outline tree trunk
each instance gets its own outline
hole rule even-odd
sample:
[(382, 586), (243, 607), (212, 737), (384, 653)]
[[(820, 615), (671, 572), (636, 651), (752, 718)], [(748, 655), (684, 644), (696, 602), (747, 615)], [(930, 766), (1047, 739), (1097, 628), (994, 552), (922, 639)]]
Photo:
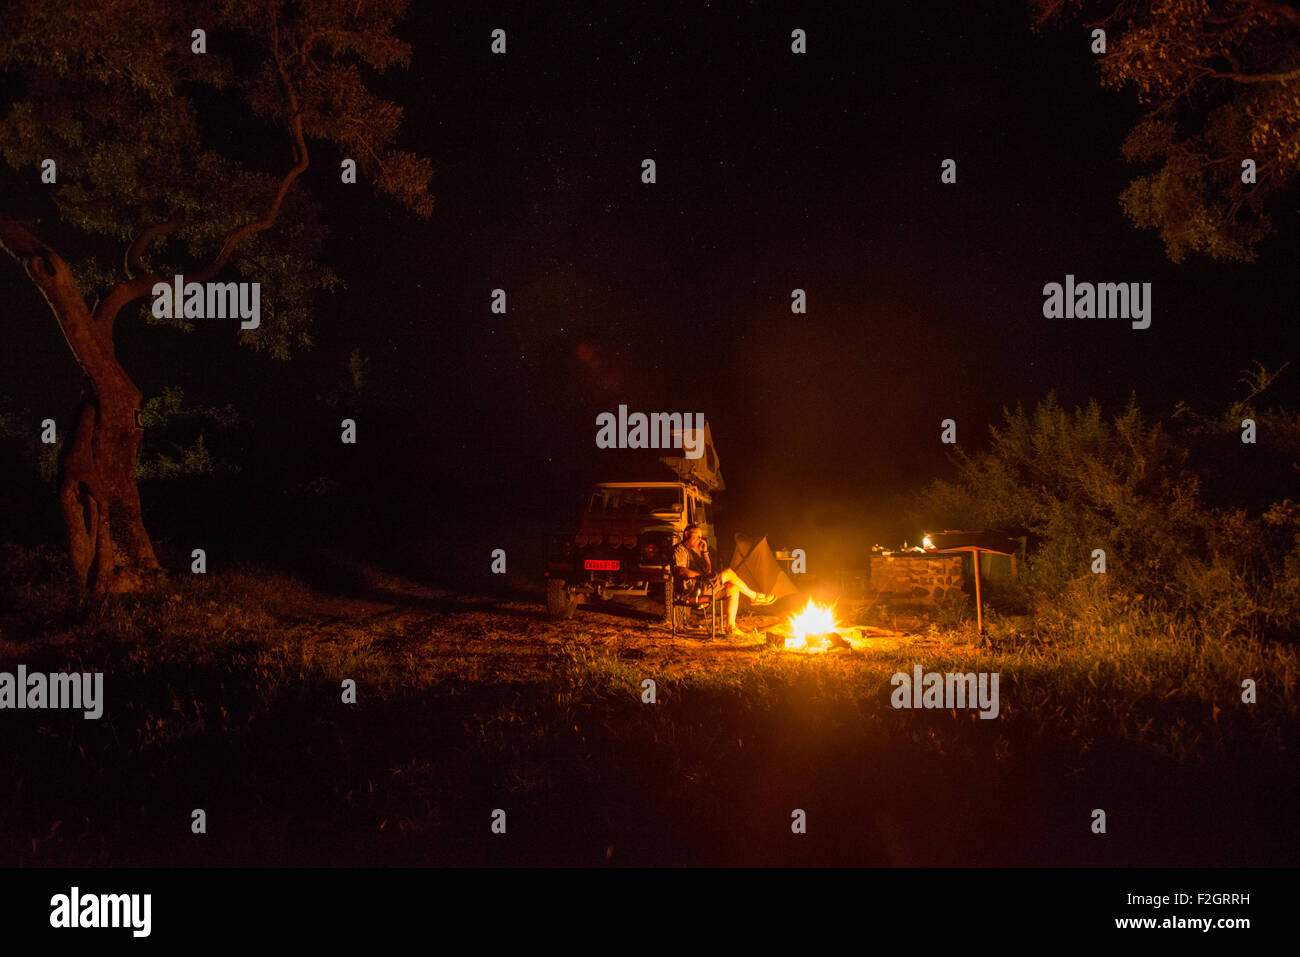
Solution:
[(99, 594), (133, 590), (161, 571), (148, 533), (143, 524), (135, 470), (141, 433), (134, 425), (134, 410), (138, 408), (140, 393), (122, 373), (121, 378), (126, 387), (87, 397), (60, 464), (60, 494), (69, 552), (79, 584)]
[(144, 527), (135, 473), (141, 431), (134, 424), (142, 394), (117, 361), (112, 342), (112, 314), (99, 319), (90, 312), (66, 262), (18, 223), (0, 220), (0, 243), (22, 264), (46, 298), (77, 361), (87, 376), (90, 392), (66, 441), (60, 463), (60, 500), (71, 562), (79, 585), (98, 594), (131, 590), (161, 572), (148, 532)]
[[(161, 570), (143, 520), (134, 469), (141, 435), (133, 420), (142, 395), (116, 360), (112, 339), (114, 321), (122, 308), (147, 295), (161, 276), (141, 272), (141, 260), (150, 243), (184, 225), (179, 218), (155, 223), (140, 231), (125, 254), (126, 280), (114, 287), (91, 313), (67, 263), (22, 223), (0, 216), (0, 246), (18, 260), (47, 300), (74, 355), (87, 377), (92, 395), (83, 406), (61, 461), (60, 496), (72, 564), (81, 585), (98, 593), (130, 590)], [(274, 226), (289, 190), (309, 166), (302, 109), (276, 34), (272, 53), (284, 88), (286, 113), (294, 145), (294, 164), (282, 177), (263, 214), (228, 231), (215, 258), (202, 269), (186, 274), (194, 282), (207, 282), (219, 274), (241, 242)], [(296, 52), (305, 58), (310, 39)]]

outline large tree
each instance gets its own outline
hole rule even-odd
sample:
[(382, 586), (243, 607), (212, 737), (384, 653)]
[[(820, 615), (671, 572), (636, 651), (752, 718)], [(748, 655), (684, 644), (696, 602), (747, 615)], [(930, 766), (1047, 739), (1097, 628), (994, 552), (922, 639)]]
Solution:
[[(0, 36), (0, 68), (19, 92), (0, 114), (0, 153), (58, 218), (14, 210), (32, 197), (0, 199), (0, 244), (21, 264), (48, 304), (86, 381), (85, 400), (61, 455), (59, 491), (70, 556), (79, 583), (98, 592), (130, 590), (161, 570), (142, 518), (135, 463), (141, 434), (133, 419), (143, 396), (115, 355), (114, 330), (121, 322), (156, 322), (149, 308), (154, 284), (182, 273), (186, 282), (239, 281), (261, 282), (261, 326), (238, 333), (247, 345), (282, 356), (307, 343), (314, 295), (337, 286), (337, 277), (320, 262), (320, 207), (308, 192), (310, 152), (322, 143), (356, 162), (361, 179), (421, 217), (431, 214), (429, 162), (395, 146), (403, 109), (370, 91), (376, 74), (409, 61), (410, 48), (394, 34), (406, 0), (223, 0), (219, 3), (166, 0), (104, 0), (66, 5), (29, 0), (8, 9)], [(341, 188), (338, 165), (314, 173), (318, 188)], [(42, 183), (42, 163), (53, 159), (56, 182)], [(207, 52), (196, 52), (198, 29)]]
[[(1158, 170), (1135, 178), (1120, 199), (1135, 226), (1159, 229), (1169, 258), (1178, 263), (1194, 252), (1222, 260), (1254, 260), (1259, 241), (1273, 229), (1266, 211), (1294, 188), (1300, 168), (1300, 8), (1277, 0), (1030, 0), (1037, 28), (1078, 14), (1089, 28), (1106, 30), (1106, 51), (1098, 59), (1103, 84), (1115, 88), (1133, 87), (1147, 109), (1124, 143), (1123, 152), (1130, 161), (1159, 165)], [(1242, 182), (1244, 160), (1255, 161), (1257, 182)]]

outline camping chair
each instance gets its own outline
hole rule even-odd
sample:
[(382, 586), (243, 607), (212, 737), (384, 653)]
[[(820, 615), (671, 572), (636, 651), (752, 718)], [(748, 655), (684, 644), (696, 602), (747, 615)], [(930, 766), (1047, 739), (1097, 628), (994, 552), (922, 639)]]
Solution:
[(675, 639), (678, 629), (678, 608), (684, 608), (687, 615), (695, 615), (707, 607), (709, 614), (709, 634), (710, 640), (716, 637), (717, 621), (721, 613), (716, 600), (718, 596), (716, 579), (707, 589), (696, 585), (687, 585), (678, 589), (684, 584), (674, 577), (672, 584), (673, 589), (672, 612), (670, 619), (670, 633)]

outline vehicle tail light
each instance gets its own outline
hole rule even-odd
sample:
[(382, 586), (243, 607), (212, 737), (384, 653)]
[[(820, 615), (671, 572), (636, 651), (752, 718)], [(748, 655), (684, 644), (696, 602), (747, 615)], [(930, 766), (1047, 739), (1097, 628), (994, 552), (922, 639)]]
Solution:
[(658, 534), (652, 534), (641, 539), (639, 543), (639, 555), (641, 563), (645, 565), (664, 565), (670, 560), (672, 552), (671, 538)]

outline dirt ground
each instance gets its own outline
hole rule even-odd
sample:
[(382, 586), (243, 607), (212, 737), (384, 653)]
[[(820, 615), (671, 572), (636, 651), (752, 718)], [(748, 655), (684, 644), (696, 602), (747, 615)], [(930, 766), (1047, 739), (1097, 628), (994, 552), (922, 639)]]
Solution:
[(724, 669), (748, 664), (757, 655), (856, 657), (906, 648), (928, 649), (939, 645), (925, 618), (914, 614), (891, 619), (885, 626), (858, 626), (850, 632), (852, 647), (803, 650), (769, 648), (767, 632), (785, 622), (796, 603), (791, 598), (768, 613), (756, 613), (743, 602), (736, 624), (748, 634), (743, 638), (723, 636), (724, 616), (719, 616), (717, 635), (710, 639), (708, 617), (698, 614), (688, 629), (674, 635), (644, 603), (636, 600), (583, 603), (571, 620), (551, 620), (539, 595), (536, 600), (476, 596), (387, 577), (361, 595), (350, 597), (318, 593), (284, 596), (276, 610), (289, 622), (326, 631), (330, 625), (362, 627), (378, 642), (417, 638), (429, 643), (428, 652), (480, 659), (485, 668), (510, 671), (519, 678), (538, 677), (560, 648), (583, 649), (649, 665), (657, 675), (674, 676), (693, 669)]
[[(185, 584), (94, 612), (35, 607), (0, 620), (0, 657), (53, 671), (104, 670), (113, 689), (102, 721), (65, 713), (23, 712), (0, 750), (16, 772), (0, 811), (0, 860), (36, 865), (634, 864), (643, 865), (890, 864), (904, 866), (1276, 863), (1293, 847), (1294, 770), (1286, 748), (1269, 750), (1270, 715), (1213, 716), (1200, 698), (1176, 696), (1182, 673), (1166, 663), (1129, 685), (1112, 675), (1106, 657), (1024, 654), (973, 644), (973, 628), (942, 631), (924, 617), (895, 618), (848, 605), (836, 611), (842, 622), (875, 624), (849, 633), (853, 647), (819, 652), (773, 650), (765, 635), (804, 599), (738, 619), (749, 638), (707, 640), (707, 628), (673, 637), (645, 605), (581, 606), (571, 621), (552, 621), (535, 590), (488, 596), (350, 569), (288, 577), (255, 569)], [(1005, 697), (998, 722), (945, 710), (897, 710), (890, 705), (890, 674), (920, 663), (943, 669), (1001, 671)], [(222, 826), (219, 840), (193, 834), (177, 808), (195, 807), (195, 793)], [(489, 810), (511, 807), (511, 841), (496, 842), (484, 823)], [(1098, 841), (1086, 815), (1099, 806), (1114, 816), (1118, 840)], [(817, 827), (795, 837), (790, 809), (808, 809)], [(657, 707), (647, 707), (640, 688), (646, 676), (658, 682)], [(356, 700), (341, 697), (344, 679), (355, 679)], [(51, 740), (65, 759), (48, 761)]]

